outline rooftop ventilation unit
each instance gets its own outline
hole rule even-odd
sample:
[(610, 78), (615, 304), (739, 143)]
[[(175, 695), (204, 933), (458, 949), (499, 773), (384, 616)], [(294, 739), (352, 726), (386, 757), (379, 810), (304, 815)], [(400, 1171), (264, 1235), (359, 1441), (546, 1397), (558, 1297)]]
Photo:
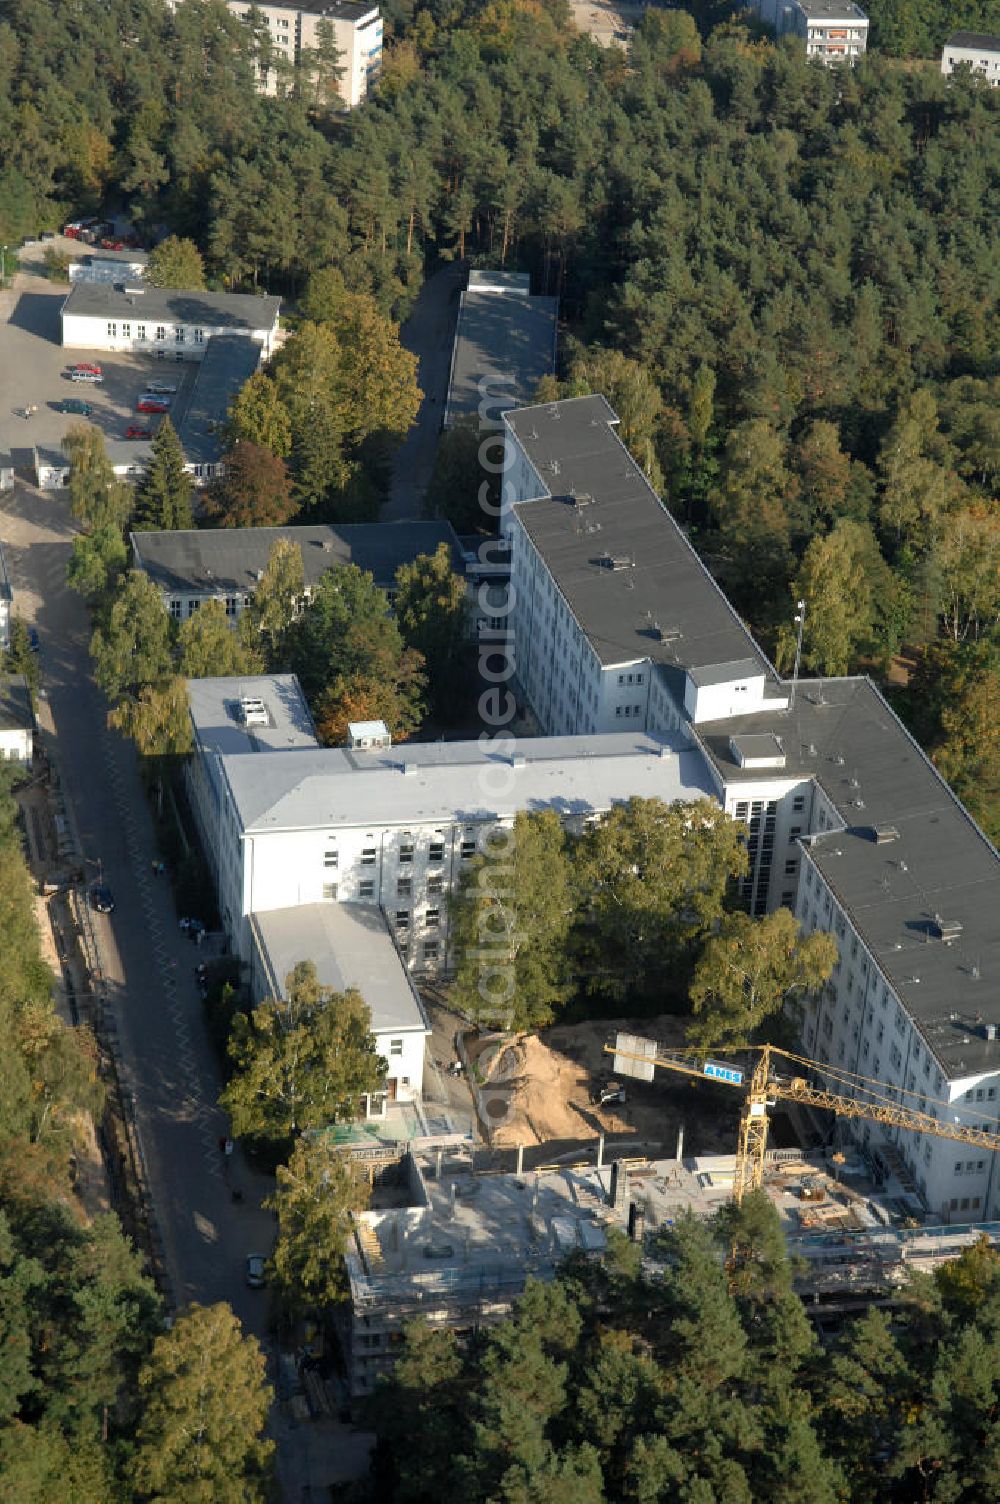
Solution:
[(899, 832), (893, 825), (878, 825), (873, 828), (873, 832), (874, 840), (877, 845), (887, 844), (895, 841), (899, 839)]
[(259, 725), (269, 725), (269, 719), (266, 707), (261, 699), (243, 696), (238, 703), (238, 715), (241, 722), (246, 726)]
[(416, 774), (418, 770), (416, 763), (404, 762), (401, 767), (402, 774), (405, 776), (412, 776)]
[(523, 769), (526, 765), (526, 761), (523, 755), (515, 754), (511, 758), (511, 766), (515, 769)]
[(606, 554), (602, 561), (604, 567), (614, 572), (624, 571), (634, 567), (634, 561), (631, 556)]
[(963, 929), (962, 923), (958, 920), (942, 918), (939, 914), (935, 914), (929, 930), (946, 944), (951, 944), (959, 937)]

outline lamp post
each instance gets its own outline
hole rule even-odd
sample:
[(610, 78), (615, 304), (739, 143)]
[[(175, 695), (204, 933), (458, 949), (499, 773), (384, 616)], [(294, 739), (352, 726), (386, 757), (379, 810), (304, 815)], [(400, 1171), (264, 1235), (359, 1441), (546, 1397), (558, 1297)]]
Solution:
[(797, 603), (797, 613), (793, 619), (797, 627), (797, 636), (792, 685), (789, 702), (789, 710), (794, 709), (796, 687), (799, 674), (802, 649), (806, 602), (800, 599)]

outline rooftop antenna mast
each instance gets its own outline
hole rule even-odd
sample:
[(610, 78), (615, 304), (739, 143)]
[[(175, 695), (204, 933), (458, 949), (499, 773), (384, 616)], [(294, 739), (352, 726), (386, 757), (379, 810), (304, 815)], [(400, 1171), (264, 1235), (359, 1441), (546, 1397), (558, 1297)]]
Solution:
[(806, 604), (804, 600), (797, 600), (797, 613), (794, 618), (797, 629), (796, 649), (795, 656), (792, 682), (789, 700), (789, 711), (794, 709), (796, 689), (800, 669)]

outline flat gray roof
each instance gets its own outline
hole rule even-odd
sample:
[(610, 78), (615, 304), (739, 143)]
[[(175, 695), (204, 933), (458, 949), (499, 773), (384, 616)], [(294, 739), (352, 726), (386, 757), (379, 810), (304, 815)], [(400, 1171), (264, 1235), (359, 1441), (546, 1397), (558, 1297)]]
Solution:
[[(198, 743), (209, 750), (232, 754), (288, 751), (298, 749), (316, 750), (319, 746), (307, 705), (296, 675), (286, 674), (189, 680), (187, 686), (191, 719)], [(245, 698), (263, 701), (269, 724), (245, 725), (238, 715), (239, 702)]]
[(195, 464), (217, 463), (222, 454), (224, 444), (219, 430), (226, 420), (230, 406), (245, 383), (259, 367), (262, 346), (249, 335), (214, 335), (209, 340), (197, 372), (187, 409), (178, 430), (178, 436), (188, 461)]
[(146, 321), (213, 327), (223, 326), (247, 330), (271, 330), (277, 322), (281, 301), (278, 297), (155, 288), (143, 280), (141, 293), (127, 294), (114, 284), (79, 281), (74, 283), (62, 309), (62, 315)]
[[(845, 822), (846, 829), (812, 838), (807, 849), (950, 1078), (1000, 1068), (1000, 1041), (987, 1042), (981, 1023), (1000, 1023), (1000, 857), (868, 678), (848, 678), (799, 683), (794, 708), (699, 725), (693, 732), (728, 782), (760, 782), (761, 771), (737, 766), (729, 737), (768, 733), (780, 736), (787, 760), (782, 775), (816, 779)], [(955, 941), (947, 946), (932, 934), (935, 914), (963, 926)], [(875, 827), (894, 826), (899, 838), (876, 845)]]
[(444, 422), (446, 427), (463, 417), (478, 417), (484, 396), (479, 387), (485, 378), (490, 423), (500, 426), (502, 410), (532, 401), (540, 379), (555, 369), (558, 298), (526, 296), (517, 290), (503, 292), (469, 290), (461, 294)]
[(633, 796), (662, 798), (666, 802), (715, 796), (703, 756), (680, 735), (613, 734), (529, 739), (515, 742), (514, 758), (481, 748), (478, 741), (415, 743), (384, 750), (330, 749), (271, 752), (268, 756), (225, 755), (222, 762), (244, 831), (252, 834), (323, 827), (348, 827), (470, 824), (512, 818), (520, 810), (554, 809), (567, 818), (602, 811)]
[(958, 31), (947, 37), (946, 46), (992, 51), (1000, 51), (1000, 36), (996, 35), (962, 31)]
[(867, 22), (869, 18), (866, 12), (852, 0), (843, 0), (843, 3), (834, 3), (834, 0), (796, 0), (799, 6), (809, 20), (849, 21), (856, 23), (860, 21)]
[[(771, 665), (615, 433), (616, 416), (604, 397), (588, 396), (506, 413), (506, 421), (552, 496), (517, 504), (514, 509), (602, 663), (609, 665), (645, 658), (672, 668), (698, 672), (720, 665), (753, 663), (755, 672), (775, 678)], [(621, 567), (609, 567), (612, 559), (621, 561)]]
[(131, 536), (134, 559), (165, 593), (251, 593), (267, 564), (273, 544), (280, 538), (298, 544), (302, 551), (305, 585), (312, 588), (331, 567), (352, 563), (370, 573), (381, 588), (394, 587), (397, 568), (423, 554), (433, 554), (441, 542), (450, 547), (454, 571), (464, 575), (462, 550), (448, 521), (416, 521), (382, 523), (135, 532)]
[(105, 262), (118, 263), (125, 265), (145, 265), (148, 260), (148, 253), (140, 249), (123, 249), (119, 250), (101, 249), (96, 249), (81, 257), (83, 263)]
[(374, 905), (327, 902), (253, 913), (250, 922), (261, 958), (269, 972), (272, 995), (283, 993), (286, 978), (300, 961), (313, 961), (320, 983), (339, 992), (355, 987), (370, 1008), (373, 1031), (381, 1033), (392, 1030), (429, 1032), (429, 1027), (418, 997), (380, 910)]

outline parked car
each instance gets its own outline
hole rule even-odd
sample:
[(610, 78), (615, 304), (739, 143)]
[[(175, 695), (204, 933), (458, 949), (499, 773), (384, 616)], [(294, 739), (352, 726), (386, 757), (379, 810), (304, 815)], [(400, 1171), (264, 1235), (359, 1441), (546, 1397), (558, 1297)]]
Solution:
[(107, 250), (119, 251), (125, 248), (125, 244), (123, 240), (115, 238), (105, 238), (100, 241), (100, 248)]
[(91, 372), (99, 376), (103, 374), (102, 367), (95, 363), (81, 361), (76, 363), (69, 368), (71, 372), (78, 371)]
[(106, 884), (96, 883), (91, 886), (90, 893), (90, 906), (97, 912), (107, 914), (113, 913), (115, 909), (115, 901), (111, 890)]
[(265, 1274), (266, 1258), (260, 1254), (252, 1254), (247, 1256), (245, 1273), (246, 1283), (250, 1288), (262, 1288), (265, 1283)]
[(162, 398), (150, 395), (139, 398), (136, 407), (138, 412), (145, 413), (157, 413), (162, 414), (168, 412), (168, 406)]
[(137, 425), (130, 425), (127, 429), (126, 438), (132, 440), (150, 440), (153, 435), (151, 429)]
[(103, 375), (91, 370), (79, 369), (75, 369), (70, 372), (70, 380), (75, 383), (96, 384), (103, 384)]
[(151, 394), (163, 395), (161, 394), (171, 395), (176, 394), (178, 390), (178, 385), (174, 383), (156, 380), (152, 380), (146, 383), (146, 391)]
[(29, 649), (33, 652), (38, 652), (40, 649), (40, 639), (37, 629), (32, 626), (28, 626), (28, 641)]
[(147, 387), (141, 395), (140, 401), (151, 398), (162, 403), (165, 409), (169, 409), (172, 404), (172, 398), (171, 394), (160, 390), (155, 384)]
[(597, 1083), (590, 1093), (591, 1104), (602, 1107), (613, 1104), (624, 1104), (626, 1100), (626, 1094), (624, 1086), (619, 1082), (612, 1080), (604, 1080)]
[(64, 413), (69, 413), (78, 415), (88, 417), (92, 414), (93, 409), (91, 404), (81, 399), (74, 399), (65, 399), (59, 403), (59, 410)]

